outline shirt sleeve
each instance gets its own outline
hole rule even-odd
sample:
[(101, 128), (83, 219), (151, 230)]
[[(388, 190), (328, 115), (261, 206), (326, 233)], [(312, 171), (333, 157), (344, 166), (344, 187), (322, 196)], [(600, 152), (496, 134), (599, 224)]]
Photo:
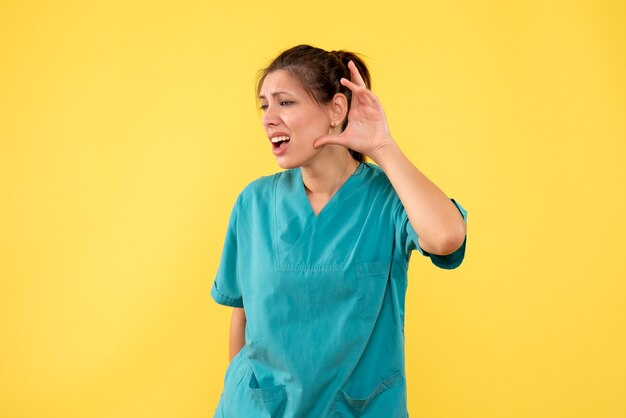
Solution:
[[(398, 216), (400, 228), (399, 229), (399, 239), (401, 247), (404, 251), (408, 260), (412, 251), (416, 249), (424, 256), (429, 257), (432, 263), (438, 267), (444, 269), (453, 269), (459, 266), (462, 262), (464, 258), (466, 246), (467, 236), (461, 246), (451, 254), (445, 255), (430, 254), (421, 248), (418, 243), (418, 236), (411, 225), (409, 221), (404, 207), (400, 204)], [(467, 211), (457, 202), (453, 199), (451, 199), (461, 214), (465, 222), (467, 222)]]
[(243, 300), (241, 292), (238, 271), (237, 219), (239, 211), (240, 199), (238, 198), (231, 212), (220, 262), (218, 269), (211, 291), (212, 298), (219, 304), (234, 307), (243, 308)]

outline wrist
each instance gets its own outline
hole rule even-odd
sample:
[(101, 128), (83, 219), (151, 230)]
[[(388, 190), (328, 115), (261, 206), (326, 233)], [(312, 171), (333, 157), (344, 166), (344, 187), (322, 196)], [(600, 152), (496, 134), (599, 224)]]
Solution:
[(403, 154), (399, 147), (397, 143), (392, 139), (389, 140), (378, 147), (369, 156), (376, 164), (384, 170), (386, 166), (390, 164), (400, 156)]

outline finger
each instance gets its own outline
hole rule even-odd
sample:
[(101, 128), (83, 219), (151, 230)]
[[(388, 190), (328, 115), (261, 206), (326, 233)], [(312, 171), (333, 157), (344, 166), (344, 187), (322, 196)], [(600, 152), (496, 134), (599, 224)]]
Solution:
[(342, 77), (340, 80), (340, 83), (354, 91), (356, 91), (364, 87), (359, 86), (356, 84), (354, 82)]
[(358, 86), (366, 87), (366, 84), (363, 79), (355, 64), (351, 59), (348, 64), (349, 69), (351, 74), (351, 80), (355, 80), (354, 81)]
[(351, 81), (346, 79), (347, 78), (340, 78), (340, 83), (349, 88), (353, 93), (358, 95), (371, 93), (372, 92), (365, 87), (361, 86), (360, 86)]
[(340, 79), (341, 84), (342, 84), (349, 88), (353, 91), (353, 98), (357, 98), (357, 100), (361, 101), (370, 105), (376, 105), (378, 100), (374, 93), (370, 90), (365, 87), (359, 86), (348, 80), (344, 78)]
[(359, 91), (363, 88), (359, 86), (358, 86), (352, 82), (344, 78), (340, 78), (340, 83), (349, 88), (352, 92), (352, 104), (353, 106), (358, 104), (359, 102)]
[(319, 138), (314, 141), (313, 146), (314, 148), (318, 148), (324, 145), (331, 144), (341, 145), (345, 146), (345, 140), (342, 135), (326, 135)]

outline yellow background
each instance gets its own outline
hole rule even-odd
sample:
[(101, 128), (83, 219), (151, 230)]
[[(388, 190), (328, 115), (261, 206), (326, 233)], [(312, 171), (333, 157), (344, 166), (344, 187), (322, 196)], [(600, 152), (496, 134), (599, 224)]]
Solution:
[(626, 418), (626, 215), (626, 9), (624, 1), (392, 1), (244, 2), (30, 2), (1, 0), (0, 19), (0, 418), (174, 418), (211, 417), (220, 395), (227, 361), (230, 309), (213, 303), (209, 293), (218, 263), (230, 209), (241, 188), (254, 179), (280, 170), (269, 150), (254, 99), (254, 76), (279, 52), (298, 43), (362, 52), (373, 73), (373, 88), (385, 107), (393, 136), (417, 167), (468, 210), (468, 248), (463, 266), (453, 271), (440, 270), (414, 254), (407, 298), (406, 344), (409, 410), (412, 418)]

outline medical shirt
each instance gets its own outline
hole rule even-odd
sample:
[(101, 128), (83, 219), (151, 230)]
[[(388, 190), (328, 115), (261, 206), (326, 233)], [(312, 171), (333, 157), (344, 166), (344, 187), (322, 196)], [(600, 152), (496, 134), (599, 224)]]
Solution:
[[(429, 254), (419, 247), (417, 234), (410, 224), (403, 206), (385, 173), (376, 165), (363, 162), (316, 216), (305, 192), (300, 167), (254, 180), (239, 195), (231, 213), (221, 260), (211, 293), (216, 303), (246, 309), (245, 345), (230, 363), (226, 371), (223, 391), (215, 413), (216, 418), (305, 417), (317, 418), (334, 417), (407, 417), (404, 344), (404, 313), (408, 263), (412, 250), (416, 249), (440, 268), (453, 269), (460, 265), (464, 257), (466, 241), (454, 253), (444, 256)], [(467, 212), (451, 198), (465, 220)]]

